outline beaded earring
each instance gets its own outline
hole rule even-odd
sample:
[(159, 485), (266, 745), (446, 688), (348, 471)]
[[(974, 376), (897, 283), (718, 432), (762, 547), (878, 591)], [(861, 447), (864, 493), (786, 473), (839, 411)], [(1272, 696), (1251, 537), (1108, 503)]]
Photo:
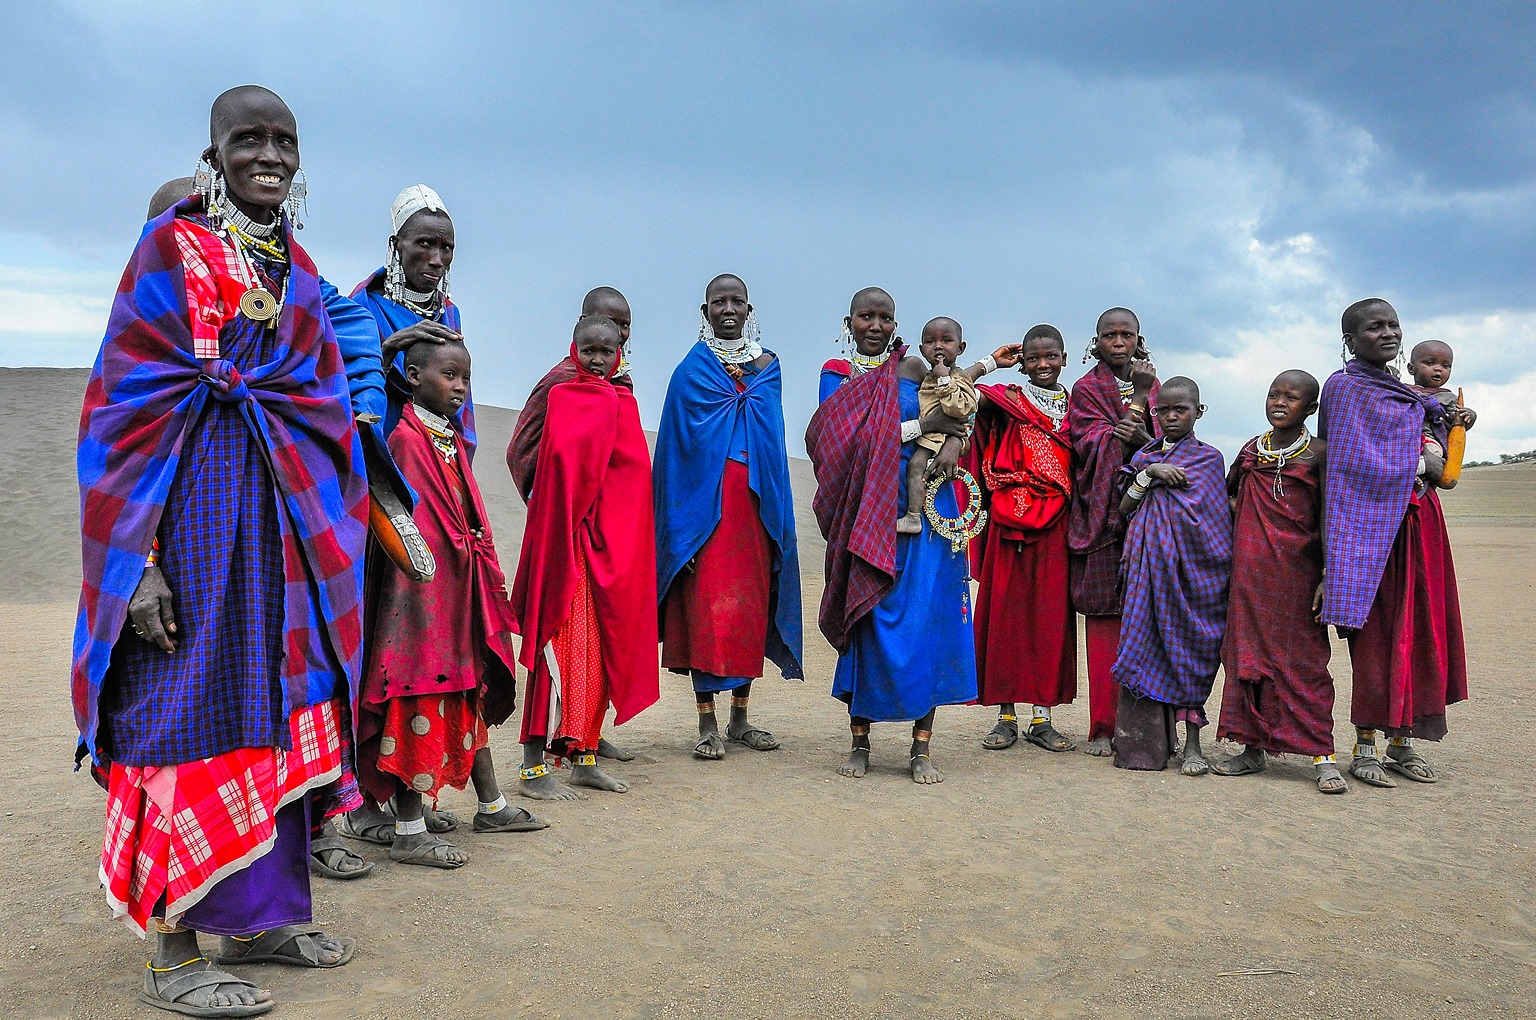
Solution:
[(1088, 344), (1083, 355), (1082, 363), (1086, 364), (1097, 357), (1098, 351), (1098, 340), (1096, 335)]
[(1341, 342), (1341, 363), (1346, 366), (1350, 358), (1350, 342), (1347, 334)]
[(291, 184), (289, 194), (284, 204), (290, 221), (294, 230), (303, 230), (303, 223), (301, 217), (301, 210), (307, 213), (307, 176), (302, 168), (298, 168), (294, 179)]
[(450, 296), (450, 273), (445, 271), (437, 289), (441, 296), (442, 305), (446, 306)]
[(404, 299), (405, 281), (403, 266), (400, 259), (395, 238), (391, 237), (388, 242), (388, 257), (386, 263), (384, 286), (384, 294), (386, 298), (397, 303), (402, 303)]
[(842, 328), (839, 340), (841, 350), (845, 358), (850, 358), (855, 354), (856, 349), (850, 327), (846, 321)]

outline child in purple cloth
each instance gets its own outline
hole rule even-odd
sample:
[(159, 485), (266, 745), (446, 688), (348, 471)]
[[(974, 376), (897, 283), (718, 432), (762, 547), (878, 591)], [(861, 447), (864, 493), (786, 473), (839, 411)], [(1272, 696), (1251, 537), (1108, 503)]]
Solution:
[(1200, 748), (1199, 729), (1207, 722), (1204, 710), (1218, 668), (1226, 618), (1232, 549), (1232, 516), (1226, 493), (1224, 461), (1219, 451), (1194, 437), (1194, 424), (1204, 413), (1196, 383), (1178, 376), (1163, 383), (1154, 410), (1163, 435), (1141, 449), (1121, 472), (1127, 485), (1119, 508), (1128, 525), (1121, 567), (1123, 598), (1121, 637), (1112, 675), (1121, 688), (1114, 742), (1117, 768), (1162, 771), (1174, 751), (1175, 722), (1185, 723), (1184, 776), (1200, 776), (1210, 772)]

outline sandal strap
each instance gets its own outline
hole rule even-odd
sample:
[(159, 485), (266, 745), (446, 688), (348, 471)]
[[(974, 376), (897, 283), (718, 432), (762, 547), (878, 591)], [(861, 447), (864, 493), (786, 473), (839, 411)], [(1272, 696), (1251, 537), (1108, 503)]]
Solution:
[(152, 985), (153, 994), (168, 1003), (178, 1002), (188, 995), (201, 989), (215, 987), (221, 985), (236, 985), (255, 988), (255, 984), (211, 967), (198, 971), (179, 973), (162, 984), (153, 968), (149, 972), (149, 981)]
[(313, 966), (319, 966), (319, 957), (314, 936), (321, 933), (296, 927), (285, 927), (264, 931), (249, 939), (233, 937), (248, 949), (241, 956), (265, 957), (270, 956), (291, 955), (278, 952), (292, 942), (300, 957)]

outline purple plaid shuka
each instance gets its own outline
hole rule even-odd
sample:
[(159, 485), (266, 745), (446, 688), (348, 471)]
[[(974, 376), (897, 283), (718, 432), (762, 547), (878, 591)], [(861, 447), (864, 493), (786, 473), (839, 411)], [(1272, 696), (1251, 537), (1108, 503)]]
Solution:
[(1318, 432), (1327, 442), (1324, 531), (1326, 586), (1322, 617), (1325, 624), (1355, 629), (1362, 627), (1373, 603), (1392, 546), (1414, 489), (1426, 425), (1444, 441), (1446, 412), (1435, 398), (1422, 394), (1382, 370), (1353, 359), (1327, 379), (1322, 389)]
[(1166, 452), (1160, 439), (1141, 449), (1121, 472), (1122, 490), (1134, 474), (1159, 461), (1182, 467), (1189, 483), (1186, 488), (1170, 488), (1155, 482), (1128, 524), (1121, 569), (1123, 605), (1118, 655), (1112, 670), (1113, 678), (1130, 692), (1175, 707), (1199, 708), (1208, 700), (1220, 661), (1228, 597), (1232, 548), (1232, 518), (1226, 492), (1224, 461), (1219, 451), (1190, 434)]

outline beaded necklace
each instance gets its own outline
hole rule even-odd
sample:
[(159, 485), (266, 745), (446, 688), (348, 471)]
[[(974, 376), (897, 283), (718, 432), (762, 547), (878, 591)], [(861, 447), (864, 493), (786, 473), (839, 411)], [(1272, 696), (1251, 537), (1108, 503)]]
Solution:
[(1283, 478), (1282, 471), (1287, 464), (1301, 457), (1309, 449), (1312, 436), (1304, 426), (1298, 438), (1283, 449), (1275, 450), (1272, 446), (1273, 429), (1258, 438), (1255, 448), (1257, 456), (1261, 464), (1267, 466), (1273, 463), (1275, 471), (1272, 493), (1277, 498), (1284, 497)]
[(867, 356), (855, 351), (848, 358), (852, 376), (856, 377), (878, 368), (886, 362), (890, 355), (889, 351), (873, 356)]
[(1122, 402), (1128, 404), (1131, 400), (1135, 390), (1134, 383), (1129, 380), (1120, 380), (1117, 376), (1116, 380), (1119, 393)]
[(1051, 420), (1054, 428), (1059, 429), (1067, 414), (1067, 401), (1068, 395), (1066, 389), (1058, 384), (1056, 390), (1049, 390), (1035, 384), (1027, 379), (1023, 387), (1027, 396), (1034, 405)]
[(414, 412), (428, 432), (433, 445), (451, 464), (457, 452), (451, 421), (414, 402), (412, 406)]

